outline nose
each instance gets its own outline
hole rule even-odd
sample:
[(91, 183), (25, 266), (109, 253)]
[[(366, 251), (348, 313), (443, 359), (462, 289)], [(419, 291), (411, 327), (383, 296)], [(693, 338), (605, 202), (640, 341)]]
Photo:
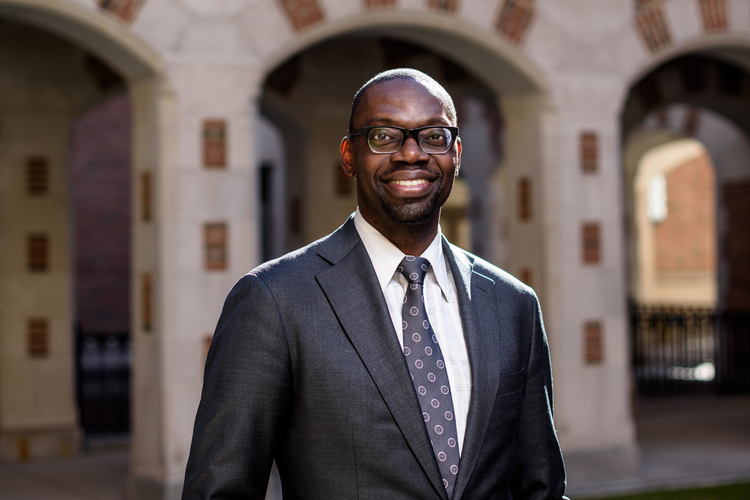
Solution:
[(392, 155), (392, 161), (399, 161), (412, 164), (429, 160), (429, 155), (423, 152), (415, 137), (408, 136), (400, 149)]

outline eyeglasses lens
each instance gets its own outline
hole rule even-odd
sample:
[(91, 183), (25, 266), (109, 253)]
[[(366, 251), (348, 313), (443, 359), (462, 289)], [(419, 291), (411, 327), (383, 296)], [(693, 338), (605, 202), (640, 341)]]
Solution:
[[(395, 153), (400, 149), (404, 142), (403, 132), (398, 129), (386, 127), (379, 127), (371, 130), (368, 136), (368, 142), (373, 152), (380, 153)], [(442, 127), (434, 127), (419, 131), (417, 137), (417, 141), (423, 152), (430, 154), (441, 154), (447, 152), (452, 143), (452, 138), (450, 130)]]

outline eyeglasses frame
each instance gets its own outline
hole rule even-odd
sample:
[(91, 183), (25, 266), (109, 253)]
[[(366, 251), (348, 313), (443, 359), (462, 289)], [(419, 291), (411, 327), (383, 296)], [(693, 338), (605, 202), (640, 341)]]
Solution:
[[(363, 136), (372, 152), (376, 154), (393, 154), (398, 152), (403, 146), (409, 136), (412, 136), (422, 152), (432, 155), (444, 154), (451, 150), (459, 136), (459, 130), (457, 126), (439, 125), (431, 125), (410, 129), (405, 128), (392, 125), (376, 125), (374, 126), (365, 126), (358, 129), (349, 134), (348, 138), (352, 138), (356, 136)], [(380, 152), (373, 150), (368, 138), (370, 131), (377, 128), (389, 128), (398, 130), (403, 133), (402, 141), (399, 147), (393, 152)], [(448, 129), (451, 134), (451, 141), (446, 150), (441, 153), (428, 153), (423, 150), (418, 138), (419, 132), (433, 128), (441, 128)]]

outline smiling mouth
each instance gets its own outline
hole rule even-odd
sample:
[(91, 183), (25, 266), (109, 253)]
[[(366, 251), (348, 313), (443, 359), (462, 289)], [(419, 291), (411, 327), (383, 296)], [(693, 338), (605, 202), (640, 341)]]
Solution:
[(417, 179), (413, 180), (395, 180), (389, 181), (390, 184), (394, 184), (406, 186), (415, 186), (429, 183), (429, 181), (425, 179)]

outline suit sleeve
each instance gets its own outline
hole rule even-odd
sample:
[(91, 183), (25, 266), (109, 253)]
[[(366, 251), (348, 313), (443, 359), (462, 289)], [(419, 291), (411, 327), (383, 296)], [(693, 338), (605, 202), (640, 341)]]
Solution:
[(526, 316), (530, 318), (531, 344), (527, 368), (527, 379), (520, 421), (518, 463), (511, 484), (512, 495), (515, 500), (557, 500), (564, 499), (566, 482), (563, 461), (553, 421), (553, 405), (552, 382), (549, 350), (538, 300), (532, 295), (533, 299)]
[(237, 283), (227, 298), (207, 357), (201, 401), (197, 413), (182, 497), (183, 500), (264, 499), (273, 459), (276, 440), (289, 406), (292, 379), (289, 351), (279, 310), (268, 287), (261, 279), (254, 275), (247, 275)]

